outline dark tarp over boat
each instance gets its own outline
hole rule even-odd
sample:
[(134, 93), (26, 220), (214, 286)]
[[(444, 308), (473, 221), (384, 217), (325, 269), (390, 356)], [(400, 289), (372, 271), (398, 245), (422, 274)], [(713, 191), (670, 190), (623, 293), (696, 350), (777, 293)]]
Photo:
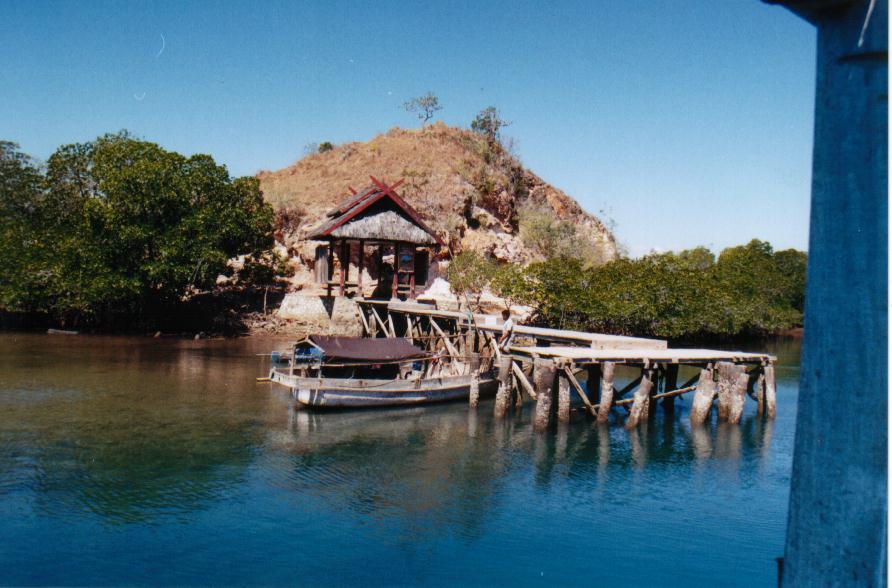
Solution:
[(405, 339), (399, 338), (366, 338), (312, 335), (309, 339), (312, 343), (321, 349), (326, 359), (334, 359), (375, 362), (381, 362), (396, 361), (426, 357), (428, 354)]

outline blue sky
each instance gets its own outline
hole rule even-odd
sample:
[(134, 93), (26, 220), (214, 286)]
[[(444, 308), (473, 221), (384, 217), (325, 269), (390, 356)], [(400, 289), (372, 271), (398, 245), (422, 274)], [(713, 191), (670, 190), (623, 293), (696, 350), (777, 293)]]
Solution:
[(123, 129), (182, 153), (209, 153), (238, 176), (283, 167), (297, 160), (308, 142), (365, 140), (393, 126), (418, 125), (400, 106), (408, 98), (433, 90), (445, 108), (438, 117), (449, 124), (466, 126), (478, 110), (493, 104), (513, 123), (507, 130), (525, 166), (575, 197), (591, 212), (605, 211), (631, 253), (706, 245), (716, 250), (760, 237), (780, 248), (807, 246), (814, 72), (815, 29), (785, 10), (753, 0), (613, 0), (578, 2), (116, 2), (47, 3), (0, 0), (0, 34), (6, 54), (0, 72), (0, 138), (19, 142), (25, 151), (44, 159), (59, 145)]

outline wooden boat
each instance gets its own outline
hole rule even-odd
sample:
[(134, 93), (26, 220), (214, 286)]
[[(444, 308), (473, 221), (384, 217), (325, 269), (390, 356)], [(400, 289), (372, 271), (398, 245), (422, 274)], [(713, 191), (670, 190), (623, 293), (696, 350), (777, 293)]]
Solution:
[(417, 347), (407, 340), (400, 338), (383, 339), (321, 336), (315, 335), (296, 343), (279, 364), (273, 366), (268, 378), (273, 382), (290, 388), (293, 397), (299, 404), (314, 408), (358, 408), (404, 406), (469, 399), (473, 379), (478, 381), (480, 396), (493, 395), (499, 384), (490, 371), (471, 375), (469, 364), (440, 358)]

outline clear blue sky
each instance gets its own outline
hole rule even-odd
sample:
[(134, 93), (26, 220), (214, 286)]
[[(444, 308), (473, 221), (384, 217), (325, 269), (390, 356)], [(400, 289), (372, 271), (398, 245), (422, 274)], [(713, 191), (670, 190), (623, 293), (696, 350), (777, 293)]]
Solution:
[(526, 166), (578, 199), (591, 212), (605, 211), (615, 220), (617, 236), (637, 255), (652, 248), (677, 249), (703, 244), (717, 250), (758, 236), (781, 248), (807, 248), (815, 37), (814, 28), (785, 10), (753, 0), (615, 0), (572, 2), (192, 2), (26, 2), (0, 0), (0, 32), (5, 54), (0, 72), (0, 138), (19, 142), (25, 151), (44, 159), (59, 145), (123, 129), (182, 153), (209, 153), (238, 176), (286, 166), (301, 157), (303, 146), (311, 142), (365, 140), (396, 125), (413, 127), (418, 122), (400, 108), (405, 99), (431, 90), (440, 96), (445, 123), (466, 126), (479, 109), (494, 104), (512, 124), (508, 129)]

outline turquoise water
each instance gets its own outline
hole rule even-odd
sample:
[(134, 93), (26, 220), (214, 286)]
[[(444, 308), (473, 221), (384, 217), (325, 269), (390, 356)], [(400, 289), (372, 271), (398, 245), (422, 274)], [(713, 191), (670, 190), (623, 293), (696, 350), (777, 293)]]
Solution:
[(778, 419), (769, 425), (756, 420), (750, 400), (743, 425), (690, 432), (686, 399), (671, 422), (660, 417), (646, 430), (630, 433), (618, 426), (603, 428), (581, 419), (547, 436), (532, 433), (529, 409), (502, 422), (492, 420), (492, 401), (484, 401), (475, 413), (462, 403), (393, 411), (316, 414), (292, 410), (286, 394), (253, 380), (267, 370), (261, 354), (282, 344), (266, 339), (209, 341), (2, 334), (0, 348), (0, 585), (233, 585), (482, 585), (775, 586), (775, 557), (782, 555), (798, 380), (799, 342), (786, 339), (760, 347), (778, 355)]

